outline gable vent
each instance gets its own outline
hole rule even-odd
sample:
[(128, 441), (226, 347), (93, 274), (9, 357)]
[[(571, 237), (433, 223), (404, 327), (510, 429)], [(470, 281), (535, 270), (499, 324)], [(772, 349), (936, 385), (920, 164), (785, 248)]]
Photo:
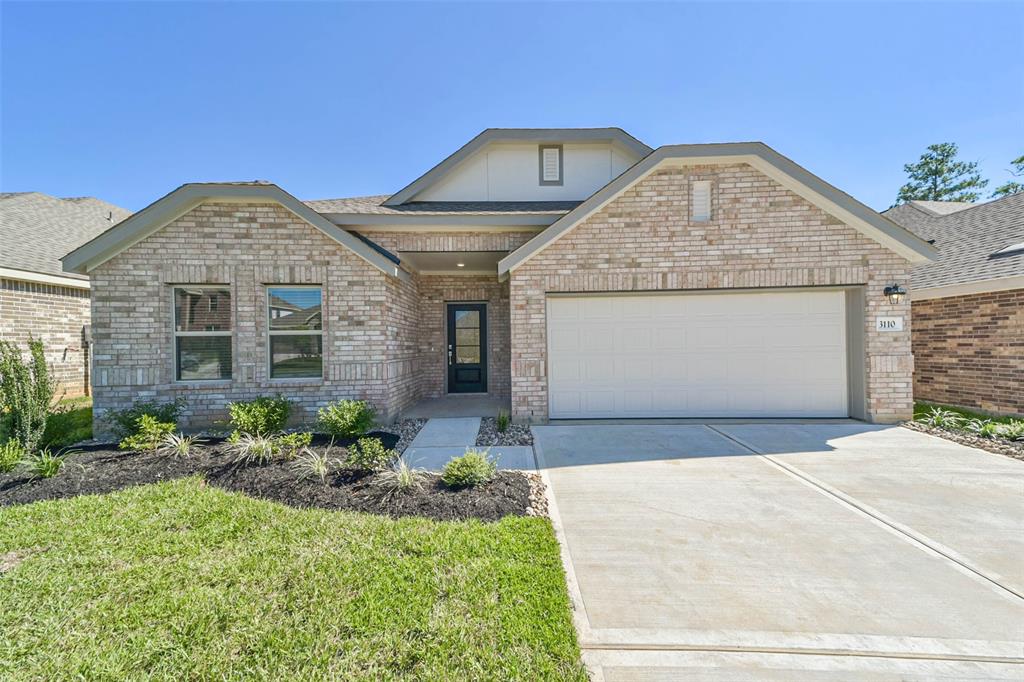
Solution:
[(540, 183), (543, 185), (561, 185), (563, 168), (562, 157), (562, 145), (541, 145), (539, 149), (540, 151)]
[(708, 221), (711, 217), (711, 181), (693, 181), (692, 204), (691, 214), (694, 221)]

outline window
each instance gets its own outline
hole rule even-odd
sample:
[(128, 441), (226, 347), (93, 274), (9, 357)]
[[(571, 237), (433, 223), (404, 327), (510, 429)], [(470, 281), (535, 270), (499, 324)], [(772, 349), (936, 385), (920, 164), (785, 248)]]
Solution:
[(271, 378), (322, 378), (322, 292), (320, 287), (305, 286), (301, 287), (268, 287), (269, 361)]
[(711, 182), (704, 180), (693, 181), (692, 202), (692, 220), (697, 221), (709, 221), (711, 218)]
[(173, 288), (174, 310), (175, 376), (177, 381), (231, 380), (232, 365), (231, 310), (231, 289), (225, 286), (198, 285)]
[(539, 149), (540, 181), (540, 185), (563, 185), (563, 161), (562, 154), (563, 150), (561, 145), (540, 145)]

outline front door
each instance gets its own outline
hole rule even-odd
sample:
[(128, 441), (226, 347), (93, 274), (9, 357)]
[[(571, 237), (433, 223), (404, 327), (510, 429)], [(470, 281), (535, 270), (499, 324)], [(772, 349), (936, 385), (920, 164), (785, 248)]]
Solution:
[(447, 306), (447, 323), (448, 393), (485, 393), (487, 389), (486, 324), (486, 304), (472, 304), (452, 303)]

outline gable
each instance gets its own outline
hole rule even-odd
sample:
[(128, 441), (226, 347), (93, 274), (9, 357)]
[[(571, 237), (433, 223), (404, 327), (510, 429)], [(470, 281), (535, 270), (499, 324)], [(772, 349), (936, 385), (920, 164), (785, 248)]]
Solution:
[(409, 275), (399, 268), (397, 260), (354, 235), (338, 227), (279, 187), (268, 183), (193, 183), (184, 185), (113, 227), (62, 258), (64, 270), (85, 274), (126, 249), (158, 231), (169, 223), (203, 203), (216, 202), (268, 203), (278, 205), (385, 273), (405, 279)]
[[(713, 167), (736, 164), (746, 164), (773, 181), (782, 188), (802, 198), (815, 207), (912, 263), (926, 262), (936, 256), (935, 249), (922, 239), (825, 182), (761, 143), (737, 143), (733, 144), (681, 145), (659, 148), (553, 224), (525, 245), (499, 262), (499, 274), (505, 274), (521, 266), (539, 253), (571, 232), (581, 223), (652, 174), (662, 169), (701, 166)], [(661, 198), (655, 193), (649, 196), (648, 201), (655, 202)]]

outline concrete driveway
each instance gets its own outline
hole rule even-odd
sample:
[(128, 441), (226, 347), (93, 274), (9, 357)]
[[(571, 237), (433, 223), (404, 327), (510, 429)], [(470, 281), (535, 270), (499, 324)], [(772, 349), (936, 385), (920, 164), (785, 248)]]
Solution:
[(1024, 679), (1024, 463), (897, 427), (879, 427), (850, 422), (791, 424), (587, 425), (535, 427), (535, 450), (553, 493), (553, 517), (560, 532), (585, 660), (600, 680), (725, 679)]

